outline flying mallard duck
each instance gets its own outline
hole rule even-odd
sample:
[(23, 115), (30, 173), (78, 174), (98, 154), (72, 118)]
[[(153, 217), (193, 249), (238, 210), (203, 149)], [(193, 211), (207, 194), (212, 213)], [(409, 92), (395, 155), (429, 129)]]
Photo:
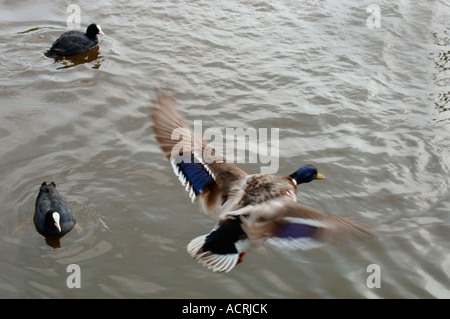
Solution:
[[(353, 220), (332, 215), (297, 202), (297, 185), (324, 178), (313, 165), (305, 165), (289, 176), (279, 176), (268, 174), (248, 174), (233, 164), (227, 163), (225, 158), (203, 140), (194, 141), (192, 132), (177, 109), (173, 97), (163, 92), (159, 92), (151, 116), (154, 123), (153, 128), (157, 141), (165, 156), (171, 163), (175, 173), (190, 195), (193, 202), (201, 202), (204, 211), (219, 218), (218, 222), (210, 233), (193, 239), (187, 246), (188, 253), (213, 271), (228, 272), (241, 262), (248, 251), (268, 241), (283, 249), (310, 249), (326, 243), (333, 243), (348, 239), (358, 239), (370, 233), (369, 228)], [(173, 134), (177, 139), (172, 139)]]

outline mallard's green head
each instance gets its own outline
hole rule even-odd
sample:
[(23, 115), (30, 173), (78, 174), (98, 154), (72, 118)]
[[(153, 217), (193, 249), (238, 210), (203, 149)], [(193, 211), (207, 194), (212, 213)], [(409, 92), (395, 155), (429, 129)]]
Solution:
[(322, 174), (318, 172), (316, 168), (312, 165), (305, 165), (297, 170), (297, 171), (290, 175), (297, 184), (306, 183), (310, 182), (316, 179), (323, 179), (326, 177)]

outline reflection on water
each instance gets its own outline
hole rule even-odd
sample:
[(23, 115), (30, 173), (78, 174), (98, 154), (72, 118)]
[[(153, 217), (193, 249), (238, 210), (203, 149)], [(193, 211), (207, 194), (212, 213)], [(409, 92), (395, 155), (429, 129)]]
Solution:
[(59, 248), (61, 247), (60, 238), (50, 237), (45, 237), (45, 240), (46, 244), (53, 248)]
[[(267, 1), (138, 1), (92, 2), (78, 1), (84, 21), (96, 21), (108, 32), (97, 47), (82, 55), (53, 60), (42, 55), (65, 28), (67, 4), (50, 1), (27, 2), (11, 1), (3, 2), (0, 41), (0, 249), (0, 298), (118, 298), (415, 298), (450, 297), (449, 221), (450, 173), (448, 35), (448, 4), (441, 0), (428, 3), (384, 2), (381, 7), (381, 28), (367, 28), (368, 11), (360, 1)], [(230, 274), (214, 274), (200, 265), (186, 253), (186, 245), (194, 236), (210, 230), (216, 222), (198, 211), (169, 167), (150, 132), (149, 109), (154, 89), (163, 86), (173, 87), (182, 112), (190, 124), (201, 119), (204, 127), (279, 128), (280, 175), (287, 175), (305, 163), (314, 164), (328, 179), (300, 187), (299, 197), (305, 204), (341, 216), (352, 216), (361, 222), (381, 226), (377, 236), (367, 242), (301, 252), (282, 252), (268, 245), (256, 250)], [(60, 247), (52, 248), (35, 230), (32, 219), (36, 184), (49, 179), (64, 186), (62, 190), (78, 221), (74, 229), (60, 239)], [(67, 266), (72, 263), (81, 266), (81, 289), (67, 289)], [(366, 268), (373, 263), (381, 268), (381, 288), (368, 288)], [(261, 163), (242, 165), (247, 172), (259, 172)]]
[(93, 69), (98, 69), (101, 65), (104, 59), (104, 58), (99, 52), (99, 47), (98, 45), (90, 50), (76, 55), (64, 57), (54, 57), (55, 62), (62, 66), (57, 67), (57, 69), (64, 69), (73, 67), (81, 64), (88, 63), (95, 61), (92, 66)]

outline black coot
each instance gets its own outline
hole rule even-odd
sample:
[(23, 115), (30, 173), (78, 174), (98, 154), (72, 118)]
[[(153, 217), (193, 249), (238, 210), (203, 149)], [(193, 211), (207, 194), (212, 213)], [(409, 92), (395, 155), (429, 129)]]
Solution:
[(96, 24), (92, 24), (88, 26), (86, 33), (76, 30), (68, 31), (64, 33), (54, 42), (52, 46), (44, 55), (52, 58), (60, 56), (69, 56), (81, 53), (89, 50), (94, 47), (98, 44), (98, 34), (105, 35), (102, 31), (100, 26)]
[(56, 190), (56, 186), (54, 182), (49, 183), (43, 182), (36, 200), (34, 217), (33, 218), (36, 229), (39, 233), (46, 237), (61, 237), (71, 230), (74, 226), (76, 222), (73, 212), (67, 203)]

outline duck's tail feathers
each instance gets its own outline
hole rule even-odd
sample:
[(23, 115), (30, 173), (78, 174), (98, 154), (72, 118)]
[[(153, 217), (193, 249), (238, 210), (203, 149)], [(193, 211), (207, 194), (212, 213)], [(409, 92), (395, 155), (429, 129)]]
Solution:
[(210, 234), (205, 234), (194, 239), (187, 245), (187, 250), (191, 256), (197, 260), (197, 261), (215, 272), (229, 272), (240, 262), (241, 256), (239, 253), (234, 253), (222, 254), (214, 253), (210, 251), (203, 251), (204, 245), (205, 247), (206, 237)]

